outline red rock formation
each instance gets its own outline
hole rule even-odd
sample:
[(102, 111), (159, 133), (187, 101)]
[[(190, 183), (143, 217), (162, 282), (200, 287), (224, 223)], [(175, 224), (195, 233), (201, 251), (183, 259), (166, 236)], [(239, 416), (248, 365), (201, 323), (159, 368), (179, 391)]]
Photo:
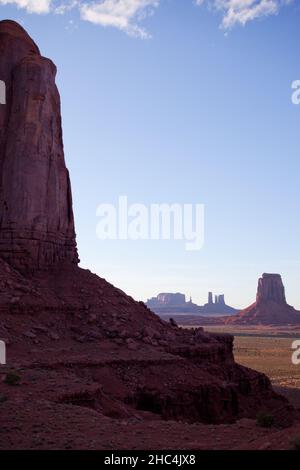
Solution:
[[(18, 448), (20, 442), (28, 447), (34, 445), (35, 428), (42, 422), (47, 438), (38, 448), (51, 448), (58, 419), (61, 436), (68, 434), (68, 448), (80, 448), (80, 436), (89, 436), (92, 443), (98, 436), (91, 434), (91, 423), (100, 420), (114, 430), (113, 420), (151, 422), (155, 424), (163, 419), (210, 423), (233, 422), (242, 417), (255, 417), (259, 411), (271, 411), (277, 423), (286, 425), (294, 418), (294, 412), (286, 400), (274, 392), (267, 377), (236, 364), (233, 355), (233, 338), (229, 335), (208, 334), (201, 329), (185, 330), (168, 324), (157, 317), (142, 303), (137, 302), (99, 277), (78, 267), (69, 180), (63, 157), (58, 93), (54, 83), (55, 67), (50, 61), (41, 57), (37, 48), (22, 28), (14, 22), (0, 22), (0, 72), (8, 84), (8, 104), (6, 110), (1, 109), (1, 208), (0, 241), (0, 339), (6, 341), (8, 366), (0, 368), (1, 425), (14, 430), (14, 436), (1, 434), (1, 448)], [(11, 368), (20, 385), (13, 388), (9, 383)], [(18, 437), (18, 430), (30, 440), (30, 445)], [(118, 445), (126, 449), (126, 441)], [(19, 417), (16, 427), (15, 415)]]
[(258, 282), (257, 296), (256, 299), (257, 304), (265, 303), (270, 301), (274, 301), (275, 303), (285, 305), (287, 304), (285, 296), (285, 291), (280, 274), (268, 274), (264, 273)]
[(258, 283), (256, 302), (240, 312), (236, 315), (225, 319), (225, 323), (230, 324), (249, 324), (277, 325), (300, 324), (300, 312), (296, 310), (286, 302), (284, 285), (283, 285), (281, 277), (279, 274), (263, 274)]
[(41, 56), (38, 48), (20, 25), (11, 21), (1, 21), (0, 26), (0, 78), (5, 81), (7, 90), (7, 104), (0, 107), (0, 256), (16, 267), (23, 269), (43, 267), (65, 259), (76, 264), (78, 260), (76, 247), (70, 183), (68, 171), (65, 166), (62, 137), (59, 93), (55, 84), (56, 67), (50, 60)]

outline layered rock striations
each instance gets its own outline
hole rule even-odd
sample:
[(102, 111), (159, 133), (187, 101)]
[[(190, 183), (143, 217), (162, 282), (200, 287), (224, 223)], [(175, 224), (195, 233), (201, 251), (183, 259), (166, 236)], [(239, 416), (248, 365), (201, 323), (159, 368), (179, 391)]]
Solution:
[(256, 301), (251, 305), (234, 316), (230, 317), (226, 320), (226, 323), (243, 324), (283, 325), (294, 324), (300, 324), (300, 313), (287, 303), (285, 295), (285, 290), (280, 274), (266, 274), (265, 272), (259, 280), (257, 290)]
[(55, 84), (56, 67), (50, 60), (41, 56), (38, 48), (21, 26), (11, 21), (1, 21), (0, 26), (0, 79), (5, 82), (7, 99), (5, 104), (0, 107), (0, 256), (14, 266), (21, 269), (40, 268), (64, 260), (74, 263), (78, 262), (76, 246), (69, 174), (64, 161), (59, 93)]
[[(78, 267), (69, 177), (64, 161), (61, 129), (59, 96), (54, 82), (55, 68), (51, 61), (41, 57), (36, 46), (22, 28), (14, 22), (2, 21), (0, 25), (0, 72), (8, 85), (8, 104), (1, 109), (1, 143), (0, 304), (0, 339), (7, 344), (8, 365), (0, 367), (1, 426), (12, 431), (0, 435), (0, 448), (49, 448), (59, 435), (59, 448), (76, 449), (83, 445), (82, 436), (87, 436), (93, 448), (103, 448), (102, 435), (92, 431), (94, 423), (99, 423), (110, 433), (120, 421), (129, 435), (137, 422), (141, 428), (139, 434), (145, 435), (150, 429), (158, 429), (162, 420), (171, 420), (170, 429), (181, 426), (180, 421), (212, 423), (233, 422), (241, 418), (255, 418), (259, 411), (272, 412), (277, 424), (289, 424), (294, 417), (294, 412), (287, 401), (272, 390), (269, 379), (264, 375), (235, 364), (233, 353), (233, 336), (206, 333), (202, 328), (186, 330), (164, 322), (144, 305), (89, 271)], [(126, 441), (117, 442), (117, 436), (109, 435), (111, 448), (126, 448)], [(42, 427), (44, 440), (37, 441), (36, 429)], [(11, 379), (18, 381), (19, 387), (11, 387)]]

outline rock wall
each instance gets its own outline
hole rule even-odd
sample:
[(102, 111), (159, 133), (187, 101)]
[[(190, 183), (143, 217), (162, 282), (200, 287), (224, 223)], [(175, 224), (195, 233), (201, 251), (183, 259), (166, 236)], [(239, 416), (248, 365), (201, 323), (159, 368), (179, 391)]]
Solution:
[(273, 301), (279, 303), (286, 304), (285, 291), (283, 283), (280, 274), (263, 274), (261, 278), (259, 279), (258, 284), (257, 294), (256, 301), (259, 303), (267, 301)]
[(40, 268), (64, 260), (77, 264), (78, 260), (76, 245), (69, 174), (64, 161), (59, 93), (55, 84), (56, 67), (50, 60), (41, 56), (38, 48), (20, 25), (11, 21), (1, 21), (0, 26), (0, 79), (6, 82), (7, 104), (0, 106), (0, 256), (19, 269), (29, 269)]

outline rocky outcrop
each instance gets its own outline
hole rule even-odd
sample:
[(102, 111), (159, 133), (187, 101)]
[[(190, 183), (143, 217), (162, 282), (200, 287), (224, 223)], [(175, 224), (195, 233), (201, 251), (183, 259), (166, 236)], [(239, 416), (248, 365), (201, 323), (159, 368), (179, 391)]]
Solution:
[(7, 104), (0, 106), (0, 256), (16, 267), (23, 270), (41, 268), (64, 260), (74, 263), (78, 262), (75, 238), (71, 191), (69, 175), (65, 165), (62, 137), (60, 105), (60, 97), (55, 83), (56, 67), (50, 60), (41, 56), (38, 48), (21, 26), (11, 21), (1, 21), (0, 26), (0, 79), (6, 82)]
[(258, 284), (256, 300), (257, 305), (265, 302), (272, 301), (278, 304), (287, 305), (284, 286), (280, 274), (263, 274), (261, 278), (259, 279)]
[[(51, 429), (48, 440), (37, 446), (47, 448), (54, 432), (51, 426), (64, 416), (60, 424), (68, 434), (68, 448), (77, 448), (79, 437), (89, 435), (92, 443), (95, 436), (90, 434), (91, 420), (129, 420), (136, 422), (171, 420), (212, 423), (233, 422), (241, 418), (255, 418), (259, 411), (272, 412), (277, 424), (289, 424), (295, 415), (287, 400), (273, 392), (268, 377), (235, 364), (233, 353), (233, 336), (207, 334), (202, 328), (186, 330), (162, 321), (144, 305), (89, 271), (78, 268), (69, 179), (63, 156), (58, 93), (54, 82), (55, 68), (51, 61), (41, 57), (36, 46), (21, 27), (14, 22), (0, 22), (0, 70), (8, 84), (8, 106), (1, 116), (1, 154), (0, 287), (0, 339), (6, 341), (8, 365), (0, 369), (1, 426), (31, 436), (34, 443), (37, 423), (43, 421), (43, 429)], [(10, 434), (9, 438), (1, 438), (1, 447), (18, 448), (19, 437)], [(16, 412), (19, 416), (18, 427), (14, 426)], [(18, 387), (11, 386), (17, 381)]]
[(268, 325), (277, 325), (300, 324), (300, 312), (296, 310), (286, 302), (285, 291), (281, 276), (278, 274), (263, 274), (258, 283), (256, 302), (251, 305), (234, 316), (228, 318), (224, 321), (228, 324), (250, 324), (255, 325), (259, 324)]
[(201, 314), (204, 315), (208, 314), (209, 315), (230, 315), (236, 313), (237, 313), (238, 310), (230, 306), (225, 303), (225, 298), (224, 294), (219, 295), (215, 295), (215, 301), (213, 301), (213, 293), (209, 291), (208, 296), (208, 302), (202, 307), (201, 308)]

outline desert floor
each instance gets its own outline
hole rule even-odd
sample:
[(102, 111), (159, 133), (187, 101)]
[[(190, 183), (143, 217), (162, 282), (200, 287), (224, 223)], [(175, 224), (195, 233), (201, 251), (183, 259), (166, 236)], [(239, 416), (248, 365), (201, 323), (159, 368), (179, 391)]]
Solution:
[(275, 389), (281, 393), (287, 396), (296, 408), (300, 409), (300, 364), (295, 366), (292, 362), (292, 344), (294, 340), (300, 340), (300, 329), (289, 327), (274, 328), (270, 327), (227, 327), (207, 327), (206, 330), (214, 332), (224, 332), (233, 334), (235, 336), (234, 345), (234, 352), (236, 361), (245, 366), (255, 369), (264, 373), (270, 378)]

